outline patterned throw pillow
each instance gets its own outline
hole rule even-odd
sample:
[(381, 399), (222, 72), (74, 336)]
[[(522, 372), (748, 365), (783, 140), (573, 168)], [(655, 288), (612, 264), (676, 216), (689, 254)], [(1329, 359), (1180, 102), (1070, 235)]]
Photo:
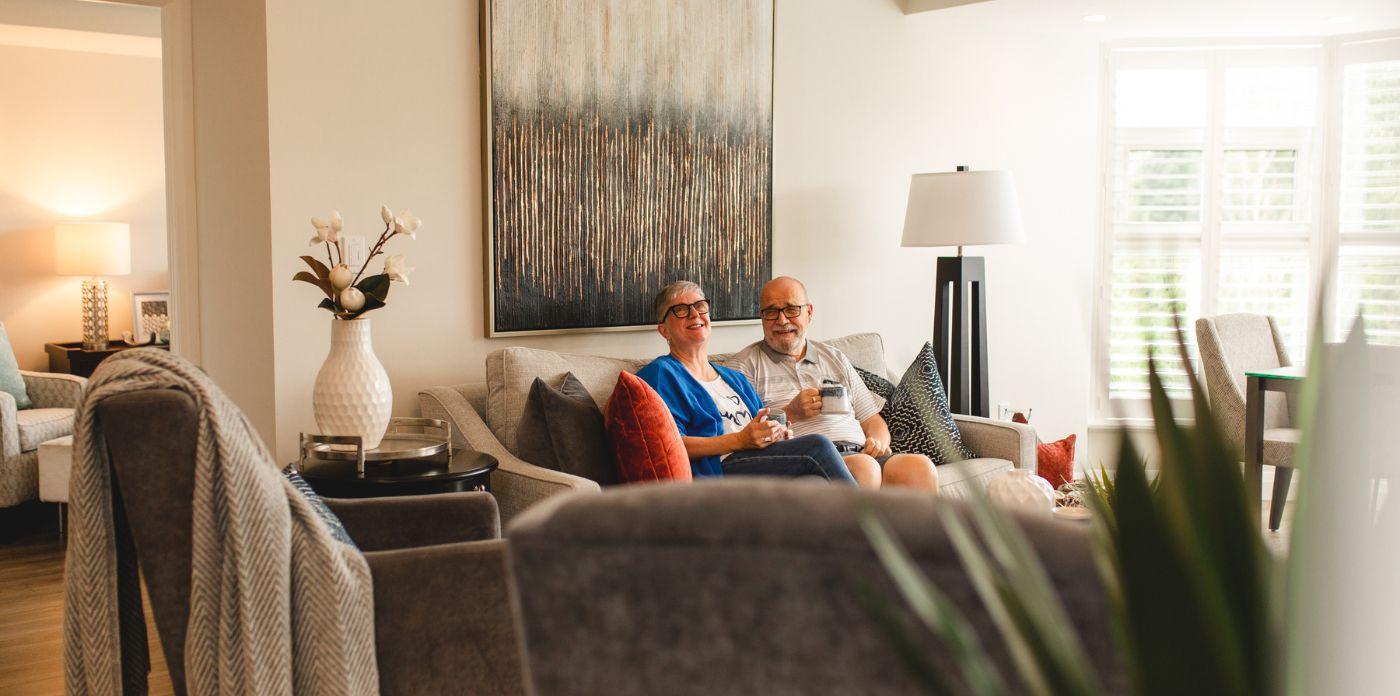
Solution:
[[(881, 397), (884, 401), (887, 408), (893, 396), (896, 386), (892, 382), (881, 376), (858, 367), (854, 367), (857, 373), (867, 388), (873, 393)], [(882, 410), (882, 415), (886, 415), (886, 411)]]
[(289, 465), (282, 470), (283, 474), (311, 505), (317, 514), (327, 525), (333, 538), (354, 548), (359, 550), (343, 524), (302, 476), (298, 473), (293, 465)]
[(640, 378), (628, 372), (622, 372), (605, 410), (605, 420), (608, 439), (617, 462), (620, 477), (625, 482), (677, 480), (691, 481), (693, 477), (689, 459), (679, 431), (669, 410), (659, 394)]
[(532, 384), (517, 434), (519, 454), (526, 461), (555, 470), (587, 478), (605, 486), (619, 483), (617, 465), (610, 450), (604, 425), (604, 416), (583, 384), (570, 371), (557, 389), (537, 377)]
[(975, 454), (963, 444), (960, 433), (950, 411), (948, 399), (939, 375), (931, 343), (925, 343), (918, 356), (905, 373), (882, 414), (888, 424), (892, 436), (891, 449), (897, 453), (919, 453), (927, 455), (938, 465), (974, 458)]
[(26, 409), (31, 407), (32, 403), (18, 365), (3, 324), (0, 324), (0, 391), (9, 392), (15, 399), (17, 409)]

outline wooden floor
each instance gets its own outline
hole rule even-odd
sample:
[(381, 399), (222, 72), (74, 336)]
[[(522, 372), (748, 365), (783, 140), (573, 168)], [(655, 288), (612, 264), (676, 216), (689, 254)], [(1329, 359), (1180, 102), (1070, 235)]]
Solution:
[[(62, 627), (64, 545), (59, 539), (51, 505), (34, 511), (48, 514), (49, 522), (35, 523), (32, 518), (19, 521), (6, 519), (6, 524), (24, 528), (12, 537), (0, 541), (0, 695), (42, 696), (63, 694), (63, 660)], [(151, 660), (150, 695), (171, 695), (173, 691), (155, 629), (148, 610), (147, 621)]]

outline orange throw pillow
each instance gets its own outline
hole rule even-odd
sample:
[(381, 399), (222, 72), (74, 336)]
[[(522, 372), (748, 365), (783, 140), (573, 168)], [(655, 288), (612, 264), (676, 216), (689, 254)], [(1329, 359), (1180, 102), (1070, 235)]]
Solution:
[(1067, 438), (1051, 443), (1042, 443), (1037, 445), (1037, 475), (1049, 481), (1052, 486), (1056, 488), (1073, 480), (1075, 434), (1070, 434)]
[(625, 483), (667, 480), (692, 481), (690, 462), (678, 429), (669, 410), (659, 394), (640, 378), (628, 372), (622, 372), (606, 407), (605, 424), (609, 443), (616, 459), (621, 480)]

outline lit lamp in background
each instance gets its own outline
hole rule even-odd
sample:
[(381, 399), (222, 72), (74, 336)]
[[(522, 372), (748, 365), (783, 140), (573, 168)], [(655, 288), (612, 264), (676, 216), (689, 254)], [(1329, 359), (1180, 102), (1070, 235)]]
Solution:
[(963, 256), (962, 246), (1023, 243), (1025, 239), (1017, 197), (1009, 171), (971, 171), (960, 165), (955, 172), (912, 175), (902, 239), (903, 247), (957, 247), (957, 256), (937, 259), (933, 346), (941, 377), (949, 396), (951, 412), (988, 417), (987, 346), (985, 311), (986, 276), (984, 258)]
[(82, 285), (83, 350), (104, 350), (108, 348), (107, 283), (100, 276), (128, 275), (131, 271), (130, 236), (129, 225), (124, 223), (88, 222), (59, 223), (54, 229), (56, 272), (62, 275), (85, 276)]

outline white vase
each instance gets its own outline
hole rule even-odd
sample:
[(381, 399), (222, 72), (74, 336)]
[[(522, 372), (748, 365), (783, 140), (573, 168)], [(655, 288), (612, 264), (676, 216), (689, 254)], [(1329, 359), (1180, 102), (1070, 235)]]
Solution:
[(322, 435), (360, 435), (367, 450), (377, 447), (386, 432), (391, 416), (392, 392), (387, 373), (373, 352), (369, 319), (360, 318), (352, 320), (332, 320), (331, 345), (326, 359), (317, 375), (313, 392), (313, 412)]

